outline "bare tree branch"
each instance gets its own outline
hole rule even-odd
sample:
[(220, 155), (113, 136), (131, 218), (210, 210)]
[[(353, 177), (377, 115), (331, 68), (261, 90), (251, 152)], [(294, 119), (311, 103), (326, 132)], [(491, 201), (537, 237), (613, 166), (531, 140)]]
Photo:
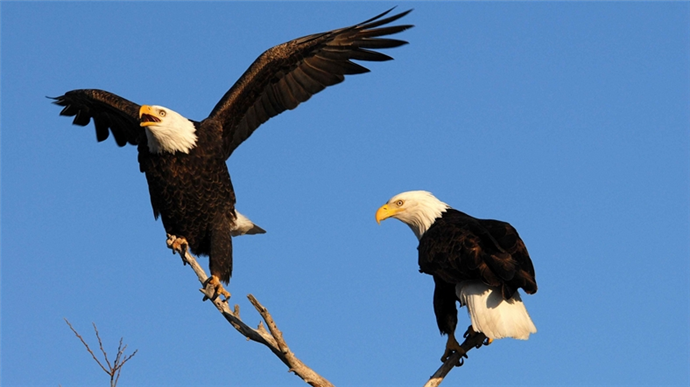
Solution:
[[(96, 326), (95, 323), (92, 323), (99, 345), (100, 350), (104, 357), (104, 359), (108, 367), (108, 369), (112, 370), (113, 368), (107, 357), (107, 354), (103, 347), (102, 341), (99, 334)], [(105, 371), (105, 366), (104, 368), (102, 364), (101, 366)], [(106, 372), (110, 374), (107, 370)]]
[(124, 352), (128, 346), (123, 344), (123, 338), (120, 338), (117, 355), (114, 364), (111, 364), (107, 357), (107, 354), (103, 347), (102, 341), (96, 326), (95, 323), (92, 323), (94, 328), (95, 334), (99, 343), (99, 347), (104, 357), (104, 360), (108, 366), (108, 370), (95, 355), (83, 338), (73, 327), (69, 321), (65, 318), (66, 323), (73, 332), (80, 340), (92, 357), (103, 370), (105, 372), (110, 376), (110, 383), (111, 387), (115, 387), (117, 385), (120, 375), (121, 370), (125, 363), (131, 359), (138, 351), (137, 349), (131, 354), (123, 358)]
[(447, 359), (442, 365), (430, 378), (423, 387), (435, 387), (439, 386), (445, 377), (454, 367), (458, 367), (464, 365), (464, 359), (467, 358), (467, 352), (473, 348), (478, 348), (484, 345), (488, 345), (486, 336), (482, 333), (477, 333), (472, 335), (468, 335), (465, 340), (460, 346), (465, 351), (461, 352), (456, 352)]
[(264, 320), (269, 330), (268, 332), (261, 321), (256, 329), (251, 328), (241, 320), (239, 306), (235, 305), (234, 310), (231, 310), (228, 304), (228, 299), (222, 300), (213, 286), (206, 286), (209, 278), (193, 256), (186, 251), (185, 244), (181, 243), (176, 243), (177, 237), (168, 234), (167, 246), (182, 257), (184, 263), (189, 265), (197, 275), (199, 282), (205, 287), (199, 290), (205, 295), (204, 300), (210, 299), (215, 307), (238, 332), (250, 340), (263, 344), (267, 347), (289, 368), (289, 372), (293, 372), (307, 383), (315, 387), (334, 387), (331, 383), (300, 361), (289, 348), (275, 322), (266, 308), (260, 304), (252, 294), (247, 295), (249, 300)]

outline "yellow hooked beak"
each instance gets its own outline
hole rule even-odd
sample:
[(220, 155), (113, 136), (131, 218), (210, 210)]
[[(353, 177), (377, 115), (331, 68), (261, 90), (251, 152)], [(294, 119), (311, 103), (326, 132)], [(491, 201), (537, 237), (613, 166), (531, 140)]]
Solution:
[(160, 118), (156, 116), (158, 115), (155, 109), (151, 106), (147, 105), (142, 105), (139, 112), (140, 126), (143, 127), (154, 125), (157, 123), (161, 122)]
[(386, 204), (379, 208), (376, 213), (376, 220), (379, 225), (381, 221), (393, 216), (403, 210), (399, 208), (391, 208)]

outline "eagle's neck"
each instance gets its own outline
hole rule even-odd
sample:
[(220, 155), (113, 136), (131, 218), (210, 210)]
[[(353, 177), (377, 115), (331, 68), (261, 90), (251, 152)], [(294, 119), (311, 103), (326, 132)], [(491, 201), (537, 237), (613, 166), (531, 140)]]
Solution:
[(399, 213), (396, 217), (408, 225), (417, 237), (420, 240), (424, 234), (439, 217), (451, 207), (427, 192), (420, 191), (420, 193), (415, 195), (412, 200), (406, 201), (406, 206), (410, 206), (406, 210)]
[(188, 154), (197, 144), (196, 128), (193, 122), (181, 116), (173, 118), (170, 110), (168, 115), (164, 121), (156, 125), (152, 125), (145, 128), (148, 147), (150, 152), (156, 154), (161, 154), (165, 152), (171, 153), (180, 152)]
[(437, 207), (431, 208), (427, 211), (418, 213), (418, 216), (413, 218), (411, 222), (406, 222), (418, 239), (421, 239), (425, 232), (433, 225), (437, 218), (441, 217), (442, 214), (450, 207), (446, 206), (444, 207)]

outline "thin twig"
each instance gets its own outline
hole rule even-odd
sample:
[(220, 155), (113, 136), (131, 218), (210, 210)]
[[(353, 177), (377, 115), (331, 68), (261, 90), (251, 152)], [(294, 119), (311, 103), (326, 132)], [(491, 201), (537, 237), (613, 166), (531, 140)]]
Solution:
[[(204, 300), (209, 299), (217, 309), (237, 331), (248, 339), (262, 344), (268, 348), (293, 372), (307, 383), (316, 387), (334, 387), (331, 383), (300, 361), (289, 348), (275, 322), (267, 309), (260, 304), (252, 294), (248, 295), (249, 300), (263, 318), (269, 331), (265, 329), (264, 325), (261, 321), (256, 329), (251, 328), (240, 319), (239, 306), (235, 305), (234, 310), (231, 310), (228, 304), (228, 299), (222, 300), (211, 287), (205, 287), (199, 290), (205, 295)], [(183, 247), (175, 248), (174, 243), (177, 237), (168, 235), (167, 245), (180, 255), (185, 263), (189, 264), (203, 287), (207, 284), (208, 276), (198, 263), (195, 257), (190, 254)]]
[[(96, 326), (95, 323), (92, 323), (95, 333), (96, 336), (98, 340), (100, 350), (103, 354), (104, 355), (104, 359), (110, 370), (114, 369), (108, 359), (107, 354), (103, 347), (102, 341)], [(112, 373), (107, 371), (105, 371), (110, 374)]]
[(69, 321), (65, 318), (64, 319), (70, 328), (80, 340), (92, 357), (103, 370), (105, 372), (109, 374), (109, 372), (103, 365), (95, 355), (92, 351), (89, 346), (82, 337), (73, 327)]

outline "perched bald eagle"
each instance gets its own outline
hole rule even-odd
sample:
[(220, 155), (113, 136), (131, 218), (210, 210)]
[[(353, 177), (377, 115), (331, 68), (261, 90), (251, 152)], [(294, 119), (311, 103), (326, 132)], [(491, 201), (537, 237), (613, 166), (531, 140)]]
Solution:
[(288, 109), (293, 109), (326, 87), (342, 82), (345, 75), (365, 73), (370, 70), (350, 60), (387, 61), (393, 58), (374, 50), (402, 46), (406, 41), (380, 37), (401, 32), (413, 26), (402, 25), (377, 28), (402, 18), (412, 10), (383, 18), (390, 10), (360, 24), (327, 32), (305, 36), (271, 48), (260, 55), (217, 104), (206, 119), (199, 122), (188, 119), (173, 110), (161, 106), (139, 105), (109, 92), (100, 90), (72, 90), (55, 99), (54, 103), (65, 107), (59, 115), (75, 117), (73, 123), (85, 127), (93, 118), (98, 142), (106, 140), (111, 132), (118, 146), (137, 145), (140, 170), (146, 175), (154, 216), (161, 217), (166, 233), (185, 239), (192, 253), (209, 256), (211, 276), (209, 281), (219, 293), (228, 296), (218, 281), (228, 284), (232, 273), (232, 235), (264, 232), (235, 210), (236, 199), (226, 162), (235, 149), (253, 133), (262, 123)]
[(467, 307), (472, 324), (467, 333), (481, 332), (490, 340), (508, 337), (526, 340), (536, 329), (520, 297), (517, 289), (521, 288), (530, 295), (537, 291), (534, 268), (526, 248), (516, 230), (508, 223), (496, 220), (478, 219), (450, 207), (426, 191), (410, 191), (396, 195), (376, 212), (377, 223), (392, 216), (408, 225), (419, 239), (418, 256), (420, 272), (432, 275), (435, 283), (433, 303), (438, 326), (442, 334), (448, 334), (448, 339), (442, 361), (446, 360), (454, 351), (461, 351), (454, 334), (457, 323), (456, 301)]

